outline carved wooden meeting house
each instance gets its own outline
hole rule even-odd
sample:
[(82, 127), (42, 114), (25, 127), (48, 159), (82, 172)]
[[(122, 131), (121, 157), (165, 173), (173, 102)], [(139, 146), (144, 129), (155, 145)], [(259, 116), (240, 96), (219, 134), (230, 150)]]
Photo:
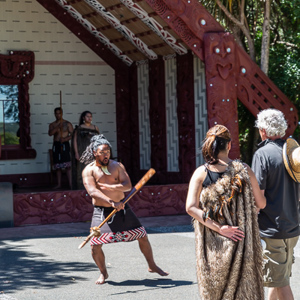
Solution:
[[(19, 142), (13, 146), (2, 142), (0, 164), (0, 180), (10, 182), (17, 189), (13, 192), (14, 226), (81, 221), (89, 220), (91, 216), (91, 200), (84, 190), (77, 191), (67, 190), (52, 192), (50, 182), (50, 165), (49, 150), (52, 144), (52, 138), (48, 136), (48, 126), (54, 119), (54, 108), (59, 106), (59, 95), (61, 90), (64, 117), (76, 127), (81, 112), (88, 109), (93, 115), (93, 122), (113, 145), (113, 156), (124, 164), (133, 182), (137, 182), (151, 166), (157, 171), (148, 184), (129, 202), (139, 216), (183, 214), (188, 182), (195, 168), (203, 162), (198, 150), (208, 128), (216, 124), (222, 124), (228, 127), (232, 134), (233, 146), (231, 152), (231, 158), (239, 158), (237, 100), (241, 101), (251, 114), (256, 115), (262, 109), (273, 107), (283, 111), (289, 123), (287, 135), (292, 135), (298, 123), (297, 109), (260, 69), (234, 39), (208, 12), (197, 0), (53, 0), (12, 1), (7, 0), (0, 5), (4, 7), (1, 23), (2, 28), (0, 62), (0, 85), (13, 85), (18, 87), (19, 133)], [(42, 186), (44, 191), (32, 193), (31, 189)]]

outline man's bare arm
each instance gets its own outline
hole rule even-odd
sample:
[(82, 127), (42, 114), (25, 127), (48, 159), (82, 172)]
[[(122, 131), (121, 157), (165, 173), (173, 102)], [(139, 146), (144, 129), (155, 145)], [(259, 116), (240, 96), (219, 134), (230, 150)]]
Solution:
[(103, 189), (111, 191), (115, 191), (126, 192), (131, 190), (132, 188), (132, 186), (130, 178), (126, 171), (126, 170), (123, 164), (119, 162), (118, 163), (118, 169), (119, 183), (115, 184), (98, 183), (99, 187)]
[(124, 204), (121, 202), (116, 202), (111, 199), (102, 192), (102, 191), (97, 188), (95, 180), (93, 176), (93, 171), (91, 166), (88, 166), (83, 170), (82, 175), (83, 183), (88, 194), (92, 197), (94, 206), (95, 205), (108, 207), (112, 207), (115, 208), (119, 210), (124, 208)]
[(59, 122), (57, 126), (55, 123), (56, 122), (52, 123), (49, 125), (48, 135), (51, 136), (52, 136), (59, 131), (59, 124), (60, 124)]
[(62, 140), (61, 138), (62, 142), (66, 142), (70, 140), (71, 140), (73, 131), (73, 127), (71, 123), (69, 121), (67, 125), (68, 130), (68, 134), (67, 136), (62, 138)]

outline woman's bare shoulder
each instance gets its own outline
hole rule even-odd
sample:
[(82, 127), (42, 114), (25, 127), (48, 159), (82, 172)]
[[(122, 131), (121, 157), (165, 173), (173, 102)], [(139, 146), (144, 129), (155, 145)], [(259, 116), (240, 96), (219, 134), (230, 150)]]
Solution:
[(201, 173), (205, 173), (206, 175), (207, 169), (205, 165), (202, 165), (198, 167), (195, 171), (196, 172)]
[(205, 178), (207, 174), (207, 170), (205, 166), (206, 165), (202, 165), (198, 167), (194, 172), (193, 177), (199, 179), (197, 180), (203, 181)]

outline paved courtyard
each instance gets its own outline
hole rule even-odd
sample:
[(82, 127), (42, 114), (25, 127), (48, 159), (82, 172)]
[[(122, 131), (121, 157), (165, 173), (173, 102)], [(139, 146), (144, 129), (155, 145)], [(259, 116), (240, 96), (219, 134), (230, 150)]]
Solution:
[[(104, 246), (109, 276), (106, 284), (99, 286), (93, 282), (99, 277), (99, 272), (92, 259), (89, 244), (79, 250), (78, 246), (89, 233), (89, 223), (62, 224), (0, 229), (0, 300), (30, 300), (45, 299), (49, 300), (110, 299), (171, 299), (180, 299), (199, 300), (196, 278), (195, 261), (194, 238), (189, 216), (166, 217), (140, 218), (140, 219), (148, 231), (156, 262), (161, 268), (170, 273), (169, 277), (163, 277), (147, 272), (147, 265), (139, 250), (137, 242), (119, 243)], [(292, 282), (295, 299), (300, 299), (300, 248), (299, 243), (295, 252), (296, 260)]]

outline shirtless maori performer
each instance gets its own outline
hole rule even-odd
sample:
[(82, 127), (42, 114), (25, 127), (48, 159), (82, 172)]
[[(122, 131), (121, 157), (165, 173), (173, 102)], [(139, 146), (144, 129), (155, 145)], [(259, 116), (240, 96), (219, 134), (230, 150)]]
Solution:
[(73, 128), (72, 124), (68, 121), (63, 119), (63, 111), (61, 107), (54, 108), (54, 112), (56, 120), (49, 125), (48, 135), (53, 137), (53, 145), (52, 149), (53, 159), (53, 167), (57, 174), (58, 184), (54, 189), (61, 188), (62, 169), (66, 169), (69, 185), (71, 188), (71, 164), (70, 147), (69, 140), (72, 138)]
[(107, 139), (102, 135), (96, 135), (91, 139), (91, 143), (83, 153), (80, 159), (81, 162), (88, 163), (82, 173), (83, 183), (87, 191), (92, 198), (94, 209), (91, 227), (98, 226), (115, 208), (117, 211), (113, 217), (101, 227), (101, 235), (97, 237), (94, 236), (91, 240), (91, 250), (93, 258), (100, 271), (100, 275), (95, 284), (103, 284), (108, 277), (108, 274), (105, 263), (105, 257), (101, 245), (118, 242), (126, 242), (138, 240), (140, 249), (145, 257), (148, 264), (148, 271), (157, 273), (162, 276), (166, 276), (169, 274), (158, 267), (154, 260), (152, 250), (146, 231), (128, 205), (121, 202), (124, 198), (124, 192), (130, 191), (132, 187), (130, 179), (124, 167), (121, 163), (110, 159), (111, 155), (111, 145)]

